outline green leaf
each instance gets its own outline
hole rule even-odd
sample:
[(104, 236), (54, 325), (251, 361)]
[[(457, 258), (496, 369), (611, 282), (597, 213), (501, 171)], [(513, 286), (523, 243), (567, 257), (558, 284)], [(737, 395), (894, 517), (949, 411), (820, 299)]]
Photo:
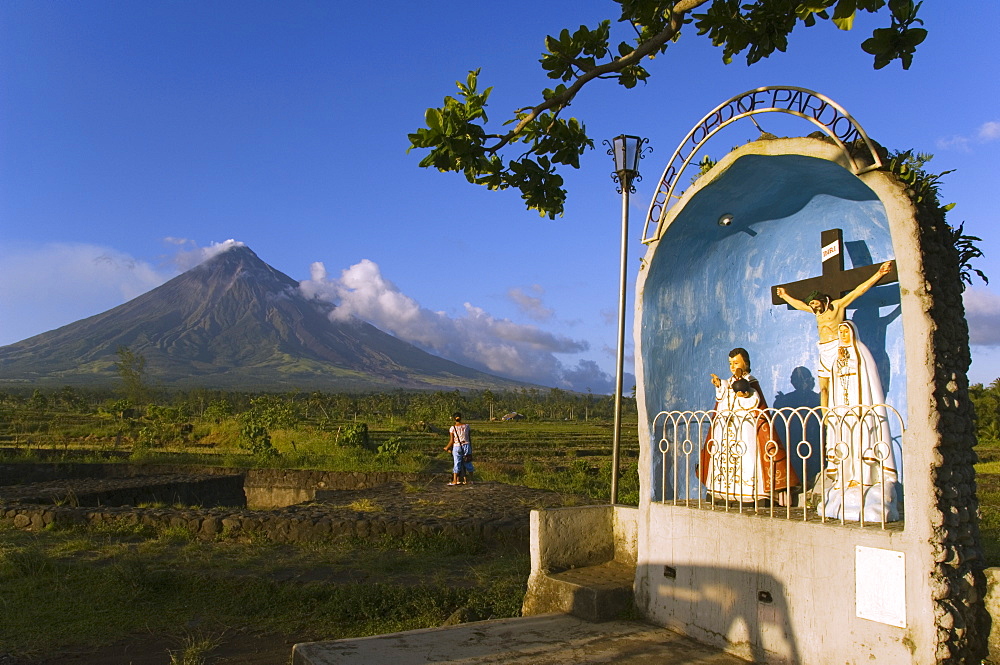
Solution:
[(889, 8), (894, 18), (901, 23), (908, 23), (914, 19), (917, 8), (912, 0), (889, 0)]
[(839, 0), (836, 6), (833, 15), (834, 22), (838, 19), (853, 18), (857, 9), (857, 4), (856, 0)]
[(802, 2), (795, 10), (795, 14), (800, 20), (807, 21), (816, 13), (825, 9), (827, 5), (826, 2), (814, 0), (810, 2)]
[(838, 29), (847, 31), (852, 30), (855, 16), (853, 13), (847, 17), (843, 18), (833, 18), (832, 21)]
[(425, 121), (430, 129), (439, 133), (442, 131), (441, 118), (441, 114), (439, 110), (434, 108), (428, 108), (425, 113)]
[(926, 29), (920, 28), (910, 28), (902, 35), (902, 40), (905, 45), (913, 49), (920, 44), (926, 39), (928, 32)]
[(862, 43), (862, 49), (869, 54), (876, 55), (887, 53), (892, 47), (892, 43), (895, 33), (894, 29), (888, 28), (881, 28), (873, 31), (873, 36)]
[[(538, 59), (545, 76), (561, 83), (543, 91), (542, 99), (500, 120), (501, 132), (489, 130), (486, 108), (492, 87), (480, 92), (477, 88), (479, 70), (470, 71), (466, 82), (456, 82), (460, 95), (445, 98), (440, 108), (425, 111), (424, 126), (409, 134), (410, 147), (428, 150), (419, 162), (423, 166), (462, 173), (468, 181), (494, 189), (518, 188), (527, 207), (553, 218), (563, 212), (565, 193), (557, 166), (579, 167), (581, 154), (595, 146), (578, 120), (563, 121), (558, 115), (573, 100), (559, 98), (588, 71), (608, 65), (609, 73), (593, 80), (613, 78), (628, 90), (649, 79), (645, 61), (626, 66), (618, 61), (645, 44), (650, 58), (665, 52), (669, 42), (679, 39), (680, 31), (663, 31), (669, 27), (676, 0), (617, 0), (624, 31), (636, 34), (637, 40), (611, 42), (611, 20), (604, 20), (595, 28), (564, 29), (545, 38), (545, 50)], [(712, 0), (704, 3), (704, 13), (683, 15), (682, 24), (694, 23), (695, 30), (720, 48), (723, 61), (729, 65), (738, 54), (750, 65), (788, 48), (790, 33), (800, 26), (813, 26), (824, 20), (843, 30), (852, 29), (857, 12), (881, 13), (888, 20), (860, 44), (874, 58), (873, 66), (878, 70), (898, 59), (904, 69), (910, 67), (916, 49), (928, 36), (917, 16), (921, 4), (913, 0)], [(899, 180), (913, 182), (913, 198), (934, 197), (933, 180), (916, 181), (914, 175), (904, 171)], [(503, 154), (512, 149), (521, 151), (514, 160)], [(528, 116), (535, 119), (520, 126)]]

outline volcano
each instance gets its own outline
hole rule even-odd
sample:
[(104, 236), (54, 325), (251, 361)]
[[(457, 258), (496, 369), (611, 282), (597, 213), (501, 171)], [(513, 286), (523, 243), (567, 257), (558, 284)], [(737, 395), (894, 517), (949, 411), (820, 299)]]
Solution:
[(116, 368), (118, 347), (126, 347), (145, 358), (149, 382), (161, 387), (278, 390), (378, 391), (396, 389), (459, 389), (510, 388), (525, 385), (478, 371), (427, 353), (360, 320), (331, 320), (332, 304), (304, 297), (296, 281), (265, 263), (249, 247), (236, 245), (137, 298), (105, 312), (0, 348), (0, 384), (45, 386), (113, 384), (119, 380)]

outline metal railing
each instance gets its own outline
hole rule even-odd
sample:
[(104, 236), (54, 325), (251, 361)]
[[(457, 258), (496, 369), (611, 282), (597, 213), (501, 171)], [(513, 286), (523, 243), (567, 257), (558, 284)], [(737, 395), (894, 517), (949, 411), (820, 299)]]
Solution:
[(660, 454), (659, 501), (675, 504), (731, 512), (749, 512), (774, 518), (882, 525), (900, 520), (899, 466), (893, 447), (903, 431), (902, 417), (891, 405), (880, 404), (847, 406), (693, 411), (661, 411), (652, 421), (652, 438)]

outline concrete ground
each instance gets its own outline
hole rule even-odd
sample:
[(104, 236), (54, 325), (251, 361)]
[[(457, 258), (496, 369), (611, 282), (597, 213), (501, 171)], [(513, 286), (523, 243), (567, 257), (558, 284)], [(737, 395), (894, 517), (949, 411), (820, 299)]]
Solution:
[(725, 653), (716, 648), (707, 647), (666, 629), (635, 621), (617, 621), (593, 623), (565, 614), (545, 615), (469, 623), (456, 626), (411, 631), (354, 639), (296, 644), (293, 649), (293, 665), (422, 665), (430, 663), (471, 665), (504, 664), (537, 665), (585, 665), (607, 663), (619, 665), (746, 665), (746, 661)]

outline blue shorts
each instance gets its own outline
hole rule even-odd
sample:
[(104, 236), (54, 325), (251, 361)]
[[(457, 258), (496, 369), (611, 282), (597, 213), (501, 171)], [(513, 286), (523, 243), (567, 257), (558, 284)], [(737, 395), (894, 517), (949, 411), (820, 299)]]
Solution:
[(464, 461), (464, 455), (471, 455), (471, 444), (463, 444), (459, 445), (455, 444), (452, 449), (453, 457), (453, 474), (463, 475), (474, 472), (474, 468), (471, 461)]

